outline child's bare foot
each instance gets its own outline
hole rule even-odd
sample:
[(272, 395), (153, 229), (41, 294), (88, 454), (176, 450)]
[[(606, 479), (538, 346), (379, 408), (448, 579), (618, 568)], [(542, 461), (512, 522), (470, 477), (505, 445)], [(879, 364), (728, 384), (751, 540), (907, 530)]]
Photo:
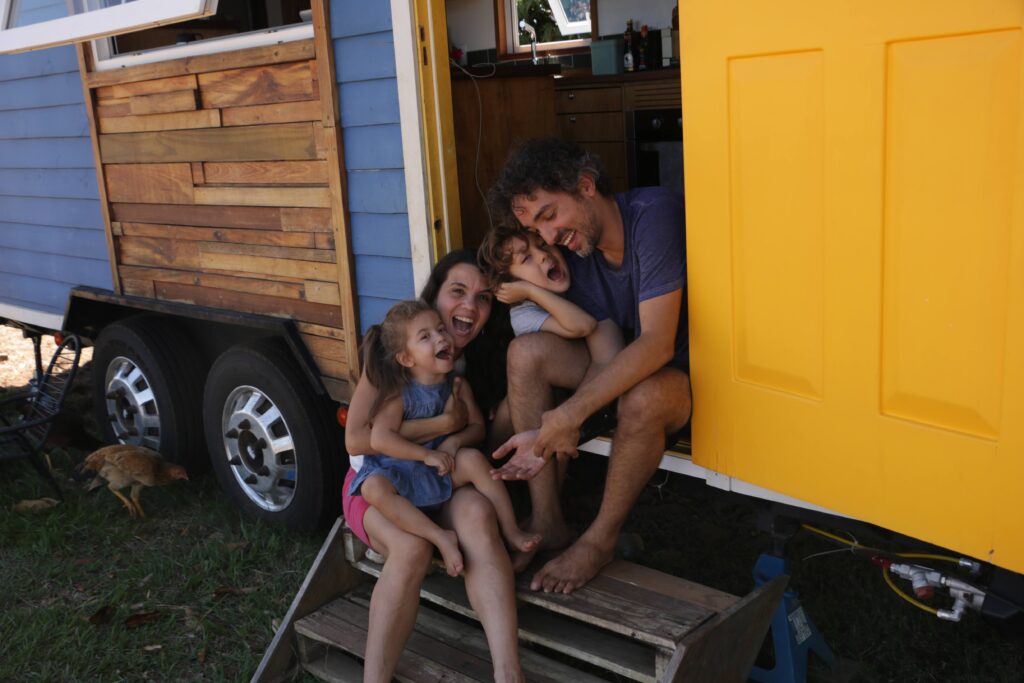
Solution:
[(509, 533), (504, 534), (506, 542), (510, 545), (513, 550), (521, 552), (531, 552), (537, 549), (542, 539), (542, 534), (525, 531), (515, 526)]
[(457, 535), (454, 531), (444, 530), (435, 545), (436, 545), (441, 554), (448, 574), (454, 577), (462, 574), (464, 567), (463, 557), (459, 548)]

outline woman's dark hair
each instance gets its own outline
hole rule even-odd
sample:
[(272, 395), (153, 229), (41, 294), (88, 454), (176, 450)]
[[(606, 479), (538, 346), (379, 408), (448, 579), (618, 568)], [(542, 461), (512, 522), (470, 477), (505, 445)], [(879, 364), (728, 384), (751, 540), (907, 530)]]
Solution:
[[(477, 337), (464, 348), (466, 363), (466, 378), (485, 417), (489, 418), (491, 412), (507, 394), (506, 358), (508, 345), (513, 337), (507, 305), (493, 299), (491, 314)], [(451, 251), (435, 265), (419, 297), (432, 307), (436, 306), (438, 296), (450, 270), (457, 264), (469, 264), (483, 271), (473, 252), (464, 249)]]
[(591, 176), (599, 193), (605, 196), (612, 195), (611, 180), (598, 157), (592, 154), (579, 145), (556, 138), (532, 138), (519, 143), (511, 152), (488, 194), (488, 203), (496, 223), (518, 224), (517, 220), (512, 212), (512, 201), (516, 196), (529, 195), (539, 188), (553, 193), (561, 192), (575, 196), (579, 194), (578, 183), (583, 175)]
[(362, 348), (363, 367), (368, 379), (379, 391), (368, 415), (372, 419), (386, 402), (398, 394), (409, 381), (408, 369), (399, 363), (395, 357), (406, 347), (407, 324), (417, 316), (424, 312), (433, 310), (431, 306), (420, 300), (400, 302), (392, 306), (381, 323), (370, 326), (364, 337)]

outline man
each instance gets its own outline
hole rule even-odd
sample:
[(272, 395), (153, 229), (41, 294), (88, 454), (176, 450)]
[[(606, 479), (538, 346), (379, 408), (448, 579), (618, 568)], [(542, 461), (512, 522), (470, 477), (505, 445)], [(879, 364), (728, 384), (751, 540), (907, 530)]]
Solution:
[[(533, 139), (521, 145), (510, 157), (491, 191), (491, 201), (502, 220), (513, 220), (539, 233), (546, 243), (568, 249), (572, 284), (567, 296), (599, 321), (596, 338), (619, 327), (629, 342), (609, 363), (594, 367), (583, 344), (543, 332), (520, 336), (509, 347), (509, 402), (515, 434), (494, 456), (514, 455), (492, 475), (506, 479), (529, 479), (533, 512), (527, 527), (543, 536), (543, 548), (569, 547), (539, 570), (532, 580), (532, 589), (568, 593), (584, 585), (612, 560), (620, 529), (646, 482), (657, 469), (666, 441), (687, 424), (691, 411), (688, 360), (684, 218), (682, 195), (663, 188), (640, 188), (614, 196), (600, 163), (577, 145), (554, 139)], [(617, 399), (617, 423), (600, 510), (590, 527), (574, 542), (562, 516), (559, 501), (560, 475), (550, 456), (574, 456), (583, 421)], [(552, 388), (576, 389), (571, 398), (554, 408)], [(530, 557), (516, 557), (517, 568), (522, 569)]]

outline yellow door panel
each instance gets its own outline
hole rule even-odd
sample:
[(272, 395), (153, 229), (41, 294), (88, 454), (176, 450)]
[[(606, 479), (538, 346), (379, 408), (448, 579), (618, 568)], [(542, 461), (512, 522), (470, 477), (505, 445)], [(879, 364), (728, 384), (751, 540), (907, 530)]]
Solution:
[(1024, 7), (1019, 0), (872, 2), (853, 0), (826, 3), (682, 0), (680, 7), (688, 242), (694, 460), (704, 467), (1024, 572), (1024, 424)]

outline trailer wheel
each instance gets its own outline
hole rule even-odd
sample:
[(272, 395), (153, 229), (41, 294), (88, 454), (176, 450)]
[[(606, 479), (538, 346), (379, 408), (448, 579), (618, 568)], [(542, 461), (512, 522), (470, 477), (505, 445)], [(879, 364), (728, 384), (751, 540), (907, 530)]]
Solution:
[(186, 335), (169, 321), (149, 316), (142, 316), (113, 323), (105, 328), (96, 340), (93, 364), (93, 383), (95, 414), (105, 441), (146, 446), (158, 451), (168, 460), (183, 465), (190, 471), (204, 468), (206, 460), (201, 437), (199, 404), (204, 364), (195, 346)]
[(204, 393), (203, 408), (206, 438), (213, 466), (221, 485), (239, 508), (256, 517), (295, 529), (314, 529), (335, 513), (340, 494), (338, 441), (331, 443), (323, 409), (288, 350), (276, 342), (261, 341), (229, 348), (215, 361), (208, 376)]

